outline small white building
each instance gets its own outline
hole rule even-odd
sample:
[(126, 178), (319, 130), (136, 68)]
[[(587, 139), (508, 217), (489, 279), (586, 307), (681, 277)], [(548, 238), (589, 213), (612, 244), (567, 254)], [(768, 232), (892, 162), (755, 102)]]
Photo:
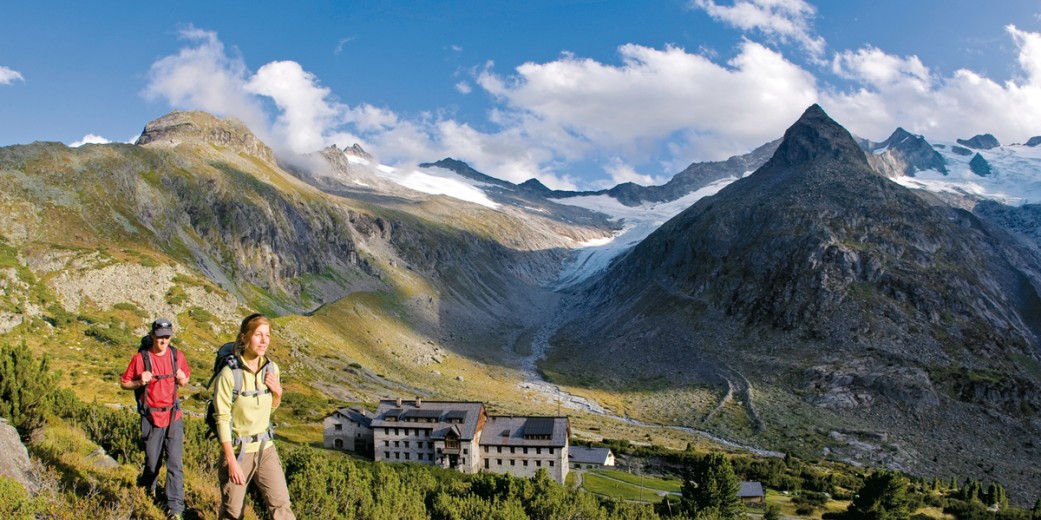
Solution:
[(613, 452), (608, 448), (597, 448), (578, 446), (571, 446), (570, 448), (568, 461), (572, 469), (596, 469), (611, 466), (615, 466), (615, 458)]
[(342, 449), (368, 455), (372, 455), (373, 432), (371, 426), (373, 414), (358, 406), (338, 409), (323, 420), (323, 443), (325, 448)]

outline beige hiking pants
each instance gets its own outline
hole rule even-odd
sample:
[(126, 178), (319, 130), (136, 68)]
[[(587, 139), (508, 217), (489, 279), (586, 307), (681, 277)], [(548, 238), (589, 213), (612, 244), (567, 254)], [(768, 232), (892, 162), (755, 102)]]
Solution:
[(275, 520), (296, 520), (291, 508), (290, 499), (282, 466), (275, 445), (268, 442), (261, 452), (245, 453), (241, 458), (241, 468), (246, 478), (245, 485), (237, 485), (230, 481), (227, 462), (222, 455), (220, 467), (218, 471), (222, 494), (222, 502), (219, 519), (238, 520), (242, 518), (246, 491), (251, 481), (255, 483), (264, 499), (270, 516)]

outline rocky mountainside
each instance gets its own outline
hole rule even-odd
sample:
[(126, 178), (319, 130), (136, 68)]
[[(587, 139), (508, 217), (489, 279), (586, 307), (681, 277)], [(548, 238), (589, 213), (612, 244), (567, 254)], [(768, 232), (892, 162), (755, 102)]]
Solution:
[[(6, 245), (17, 249), (17, 261), (58, 297), (66, 313), (102, 311), (128, 302), (148, 315), (178, 316), (196, 307), (223, 320), (233, 321), (240, 306), (282, 313), (305, 313), (359, 291), (387, 292), (425, 316), (413, 324), (432, 337), (457, 337), (457, 348), (496, 350), (495, 342), (510, 343), (513, 328), (525, 328), (552, 294), (546, 288), (576, 241), (610, 234), (610, 226), (587, 219), (581, 223), (549, 218), (534, 224), (513, 213), (403, 190), (334, 194), (303, 181), (278, 164), (269, 149), (240, 123), (199, 112), (175, 112), (148, 124), (135, 145), (109, 144), (69, 148), (54, 142), (0, 148), (0, 232)], [(326, 172), (349, 173), (347, 167), (365, 160), (363, 149), (347, 149), (351, 157), (338, 163), (319, 155), (308, 159)], [(47, 315), (47, 311), (20, 301), (16, 305), (30, 317)], [(2, 312), (0, 323), (6, 331), (24, 321)], [(67, 189), (70, 177), (76, 179), (77, 190)], [(324, 156), (345, 159), (345, 154), (326, 152)]]
[[(1040, 479), (1041, 447), (1025, 441), (1041, 434), (1041, 257), (1001, 229), (965, 211), (931, 203), (874, 171), (852, 136), (814, 105), (787, 132), (772, 158), (753, 174), (702, 200), (665, 224), (577, 294), (573, 319), (556, 334), (546, 369), (609, 387), (620, 382), (664, 378), (670, 387), (718, 385), (729, 397), (737, 387), (742, 418), (729, 424), (733, 433), (777, 449), (809, 450), (931, 474), (1010, 474), (1008, 485), (1023, 494)], [(699, 427), (718, 414), (692, 409), (685, 423)]]
[(914, 176), (916, 172), (926, 170), (934, 170), (945, 175), (949, 173), (943, 157), (922, 136), (911, 134), (902, 128), (898, 128), (891, 136), (881, 143), (872, 143), (866, 140), (860, 140), (860, 146), (868, 153), (867, 158), (869, 163), (876, 171), (888, 177)]

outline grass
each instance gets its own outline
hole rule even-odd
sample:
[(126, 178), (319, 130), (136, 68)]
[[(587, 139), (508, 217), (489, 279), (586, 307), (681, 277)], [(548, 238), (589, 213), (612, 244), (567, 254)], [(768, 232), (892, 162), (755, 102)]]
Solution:
[(662, 491), (646, 488), (610, 478), (597, 473), (585, 473), (582, 478), (582, 487), (592, 493), (610, 497), (621, 500), (655, 503), (660, 501)]
[(634, 474), (620, 470), (600, 469), (588, 471), (588, 474), (595, 474), (616, 480), (620, 480), (633, 485), (665, 492), (675, 493), (679, 493), (682, 485), (681, 481), (674, 479), (668, 479), (651, 476)]

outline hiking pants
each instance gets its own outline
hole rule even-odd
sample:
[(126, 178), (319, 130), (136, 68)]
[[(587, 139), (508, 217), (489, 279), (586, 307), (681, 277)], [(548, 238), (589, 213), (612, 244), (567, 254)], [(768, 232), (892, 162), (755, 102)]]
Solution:
[(183, 482), (183, 445), (184, 427), (182, 419), (175, 420), (165, 427), (155, 427), (147, 416), (143, 416), (141, 424), (145, 455), (145, 465), (142, 473), (138, 480), (138, 485), (146, 488), (150, 494), (154, 497), (160, 469), (165, 458), (167, 469), (165, 487), (167, 506), (170, 513), (178, 514), (183, 513), (185, 506)]
[(246, 491), (251, 481), (255, 482), (266, 504), (269, 515), (273, 520), (296, 520), (291, 508), (290, 498), (282, 465), (274, 444), (267, 442), (261, 451), (244, 454), (241, 458), (240, 465), (245, 478), (245, 485), (237, 485), (230, 481), (227, 461), (222, 454), (218, 473), (222, 495), (222, 503), (219, 518), (223, 520), (227, 519), (238, 520), (242, 518)]

